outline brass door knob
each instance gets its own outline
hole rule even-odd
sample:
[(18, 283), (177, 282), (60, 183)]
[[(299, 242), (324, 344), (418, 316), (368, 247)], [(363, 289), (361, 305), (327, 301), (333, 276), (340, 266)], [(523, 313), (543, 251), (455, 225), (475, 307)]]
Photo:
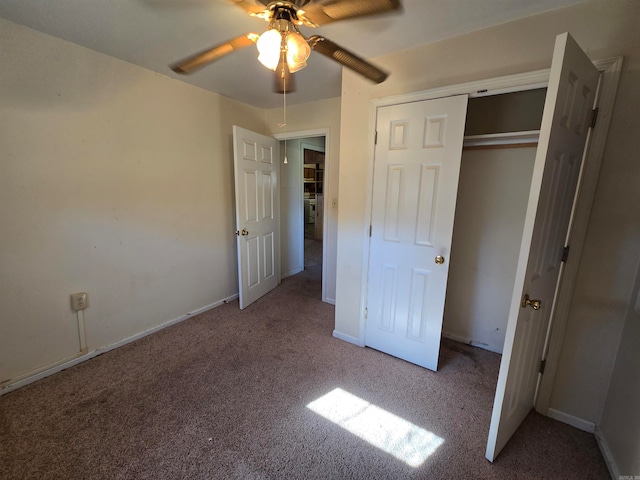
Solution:
[(541, 301), (539, 300), (530, 299), (528, 295), (529, 294), (525, 294), (522, 301), (522, 308), (527, 308), (525, 307), (530, 306), (535, 310), (539, 310), (541, 307)]
[(241, 232), (242, 237), (243, 236), (246, 236), (250, 233), (245, 229), (244, 228)]
[(445, 260), (443, 256), (439, 255), (438, 254), (435, 258), (435, 263), (439, 265), (444, 264), (445, 262)]

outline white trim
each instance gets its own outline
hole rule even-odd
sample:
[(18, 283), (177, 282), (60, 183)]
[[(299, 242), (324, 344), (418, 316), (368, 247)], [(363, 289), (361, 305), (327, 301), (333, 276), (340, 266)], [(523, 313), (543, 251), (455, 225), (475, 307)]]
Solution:
[(548, 412), (548, 417), (552, 418), (561, 422), (572, 426), (580, 430), (590, 433), (594, 433), (596, 427), (595, 423), (587, 421), (563, 412), (557, 410), (549, 407)]
[(498, 354), (502, 354), (502, 348), (501, 348), (481, 342), (473, 340), (469, 338), (446, 332), (443, 330), (441, 334), (442, 337), (461, 343), (486, 350)]
[(295, 275), (303, 271), (304, 269), (304, 267), (300, 267), (292, 270), (281, 275), (281, 279), (287, 278), (287, 277)]
[(322, 273), (322, 301), (328, 303), (335, 305), (335, 300), (327, 298), (327, 245), (329, 237), (329, 223), (326, 218), (330, 208), (330, 196), (326, 194), (330, 189), (330, 172), (332, 167), (331, 163), (334, 161), (330, 154), (330, 128), (316, 129), (274, 134), (273, 137), (280, 141), (287, 139), (288, 140), (323, 136), (325, 139), (325, 161), (323, 183), (323, 210), (325, 217), (323, 220), (323, 250)]
[(539, 138), (540, 130), (534, 130), (532, 131), (510, 132), (491, 134), (473, 135), (465, 136), (463, 140), (463, 147), (487, 146), (510, 145), (514, 145), (530, 143), (537, 143)]
[(604, 459), (612, 479), (613, 480), (619, 480), (622, 476), (613, 455), (611, 450), (603, 434), (601, 429), (596, 425), (594, 434), (600, 450)]
[(375, 160), (375, 145), (377, 122), (377, 102), (385, 99), (371, 101), (369, 112), (369, 130), (367, 144), (367, 154), (368, 162), (366, 176), (367, 176), (365, 198), (369, 200), (365, 202), (365, 220), (362, 235), (362, 256), (361, 295), (358, 330), (358, 344), (365, 346), (365, 340), (368, 292), (369, 261), (370, 259), (370, 238), (369, 234), (372, 221), (373, 189), (374, 168)]
[[(547, 87), (550, 69), (544, 69), (535, 71), (498, 77), (455, 85), (447, 86), (405, 94), (396, 95), (372, 100), (371, 106), (374, 110), (380, 107), (414, 102), (443, 97), (463, 94), (467, 94), (472, 98), (522, 91)], [(593, 61), (594, 65), (601, 71), (609, 70), (614, 65), (621, 61), (623, 57), (617, 57)]]
[(334, 330), (333, 333), (333, 337), (346, 342), (362, 347), (364, 347), (364, 343), (360, 341), (360, 339), (343, 333), (336, 330)]
[(375, 109), (380, 107), (421, 101), (431, 99), (463, 94), (467, 94), (471, 97), (489, 96), (499, 94), (541, 88), (546, 88), (548, 82), (550, 69), (545, 69), (532, 72), (499, 77), (437, 88), (413, 93), (397, 95), (373, 100), (371, 106)]
[(586, 236), (588, 224), (594, 199), (616, 95), (622, 67), (623, 57), (617, 57), (611, 59), (593, 62), (602, 73), (602, 79), (598, 104), (599, 112), (596, 126), (589, 140), (589, 149), (585, 157), (585, 163), (577, 196), (570, 233), (570, 250), (567, 262), (563, 265), (564, 273), (558, 289), (557, 300), (549, 334), (548, 347), (544, 357), (546, 361), (545, 374), (541, 376), (535, 406), (536, 410), (544, 415), (548, 413), (563, 343), (579, 266)]
[(12, 383), (9, 383), (0, 387), (0, 396), (32, 383), (69, 368), (85, 361), (154, 333), (192, 317), (215, 308), (223, 304), (228, 303), (238, 298), (238, 294), (236, 293), (221, 300), (198, 309), (129, 337), (110, 345), (96, 349), (85, 354), (80, 353), (32, 371), (15, 378), (7, 381)]

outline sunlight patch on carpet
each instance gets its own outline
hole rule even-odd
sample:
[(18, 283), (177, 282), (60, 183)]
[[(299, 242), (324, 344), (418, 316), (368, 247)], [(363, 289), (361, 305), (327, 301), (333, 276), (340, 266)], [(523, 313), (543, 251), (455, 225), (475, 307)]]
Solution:
[(390, 454), (412, 467), (418, 467), (444, 443), (444, 439), (370, 403), (339, 388), (337, 388), (307, 405), (309, 409), (345, 429), (376, 447)]

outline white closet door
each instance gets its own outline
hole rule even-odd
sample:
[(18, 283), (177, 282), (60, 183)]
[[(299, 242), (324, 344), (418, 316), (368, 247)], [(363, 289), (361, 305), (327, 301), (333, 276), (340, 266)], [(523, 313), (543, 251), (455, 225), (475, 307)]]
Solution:
[(557, 36), (535, 163), (515, 283), (487, 446), (486, 457), (492, 462), (533, 407), (543, 347), (561, 268), (561, 257), (568, 229), (599, 78), (599, 72), (573, 39), (567, 33)]
[(374, 173), (368, 296), (365, 345), (433, 370), (437, 369), (459, 173), (468, 96), (464, 95), (379, 108), (378, 113)]

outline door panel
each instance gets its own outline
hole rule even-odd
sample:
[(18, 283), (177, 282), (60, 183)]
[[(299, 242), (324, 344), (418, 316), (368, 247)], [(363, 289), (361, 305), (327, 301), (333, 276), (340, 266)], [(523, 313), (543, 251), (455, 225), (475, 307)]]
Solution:
[[(370, 273), (365, 340), (366, 345), (433, 370), (437, 368), (448, 268), (467, 102), (467, 95), (379, 108), (377, 124), (378, 140), (375, 151), (372, 215), (372, 232), (370, 250)], [(437, 255), (444, 257), (444, 264), (436, 264), (434, 260)]]
[(278, 144), (276, 140), (239, 127), (233, 126), (234, 144), (234, 162), (236, 209), (239, 290), (240, 308), (244, 308), (277, 286), (279, 282), (279, 228), (278, 161)]
[[(600, 74), (568, 33), (557, 37), (554, 53), (524, 228), (520, 254), (492, 417), (486, 455), (492, 462), (533, 407), (544, 343), (554, 303), (554, 297), (561, 272), (561, 257), (567, 234), (589, 128), (590, 113), (593, 107)], [(541, 303), (541, 308), (536, 310), (522, 303), (525, 294)]]

